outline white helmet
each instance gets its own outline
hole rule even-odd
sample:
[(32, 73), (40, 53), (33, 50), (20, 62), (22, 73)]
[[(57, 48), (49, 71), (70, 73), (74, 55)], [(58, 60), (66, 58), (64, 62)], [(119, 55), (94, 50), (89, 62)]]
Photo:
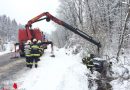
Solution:
[(34, 42), (36, 42), (38, 40), (34, 38), (33, 41)]
[(29, 40), (28, 39), (27, 44), (31, 44), (31, 40)]
[(38, 40), (38, 43), (41, 43), (41, 40)]

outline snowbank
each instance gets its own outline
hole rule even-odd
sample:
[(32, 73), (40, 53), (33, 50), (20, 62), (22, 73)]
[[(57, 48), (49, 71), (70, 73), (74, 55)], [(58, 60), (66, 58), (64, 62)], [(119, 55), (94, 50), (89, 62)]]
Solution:
[[(125, 58), (122, 56), (120, 56), (120, 58), (119, 62), (113, 62), (113, 64), (112, 68), (113, 74), (112, 75), (115, 80), (111, 81), (111, 84), (113, 88), (113, 90), (130, 90), (130, 62), (129, 64), (130, 58)], [(117, 61), (115, 60), (113, 59), (113, 61)]]
[(113, 87), (113, 90), (130, 90), (130, 80), (122, 80), (118, 79), (111, 82), (111, 83)]
[(17, 82), (22, 82), (22, 83), (19, 88), (27, 90), (89, 90), (88, 87), (88, 83), (86, 75), (85, 76), (87, 69), (85, 68), (87, 67), (82, 64), (81, 63), (81, 59), (79, 55), (73, 55), (69, 53), (69, 51), (64, 50), (66, 49), (61, 49), (55, 48), (55, 52), (53, 53), (57, 56), (54, 58), (50, 57), (50, 52), (49, 50), (45, 51), (45, 55), (41, 57), (41, 61), (39, 62), (39, 66), (38, 68), (34, 68), (30, 70), (29, 70), (19, 77), (22, 77), (18, 79)]

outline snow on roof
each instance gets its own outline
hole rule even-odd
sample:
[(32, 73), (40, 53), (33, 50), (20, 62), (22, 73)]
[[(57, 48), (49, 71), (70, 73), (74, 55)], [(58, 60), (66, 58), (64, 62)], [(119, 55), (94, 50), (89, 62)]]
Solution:
[(95, 60), (104, 61), (104, 59), (96, 57), (96, 58), (93, 59)]

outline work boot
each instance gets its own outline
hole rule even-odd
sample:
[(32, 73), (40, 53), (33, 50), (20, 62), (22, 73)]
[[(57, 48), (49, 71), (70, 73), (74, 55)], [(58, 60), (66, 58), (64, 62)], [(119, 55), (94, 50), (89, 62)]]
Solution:
[(26, 63), (26, 67), (29, 67), (28, 63), (27, 65)]
[(30, 70), (32, 67), (32, 65), (29, 65)]
[(35, 68), (39, 67), (37, 66), (39, 65), (35, 64)]

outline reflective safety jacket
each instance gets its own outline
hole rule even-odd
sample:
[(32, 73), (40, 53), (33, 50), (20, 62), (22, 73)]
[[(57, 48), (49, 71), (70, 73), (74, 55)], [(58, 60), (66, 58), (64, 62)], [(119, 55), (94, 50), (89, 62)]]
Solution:
[(95, 66), (94, 65), (92, 61), (88, 61), (88, 62), (87, 66), (91, 67)]
[(41, 54), (44, 50), (44, 49), (41, 45), (39, 49), (39, 50)]
[(30, 44), (26, 44), (24, 48), (25, 56), (27, 57), (31, 57), (32, 56), (31, 53), (31, 49)]
[(93, 62), (91, 58), (87, 58), (87, 67), (93, 67), (94, 66)]
[(40, 57), (40, 46), (37, 44), (32, 44), (31, 47), (31, 55), (35, 57)]

